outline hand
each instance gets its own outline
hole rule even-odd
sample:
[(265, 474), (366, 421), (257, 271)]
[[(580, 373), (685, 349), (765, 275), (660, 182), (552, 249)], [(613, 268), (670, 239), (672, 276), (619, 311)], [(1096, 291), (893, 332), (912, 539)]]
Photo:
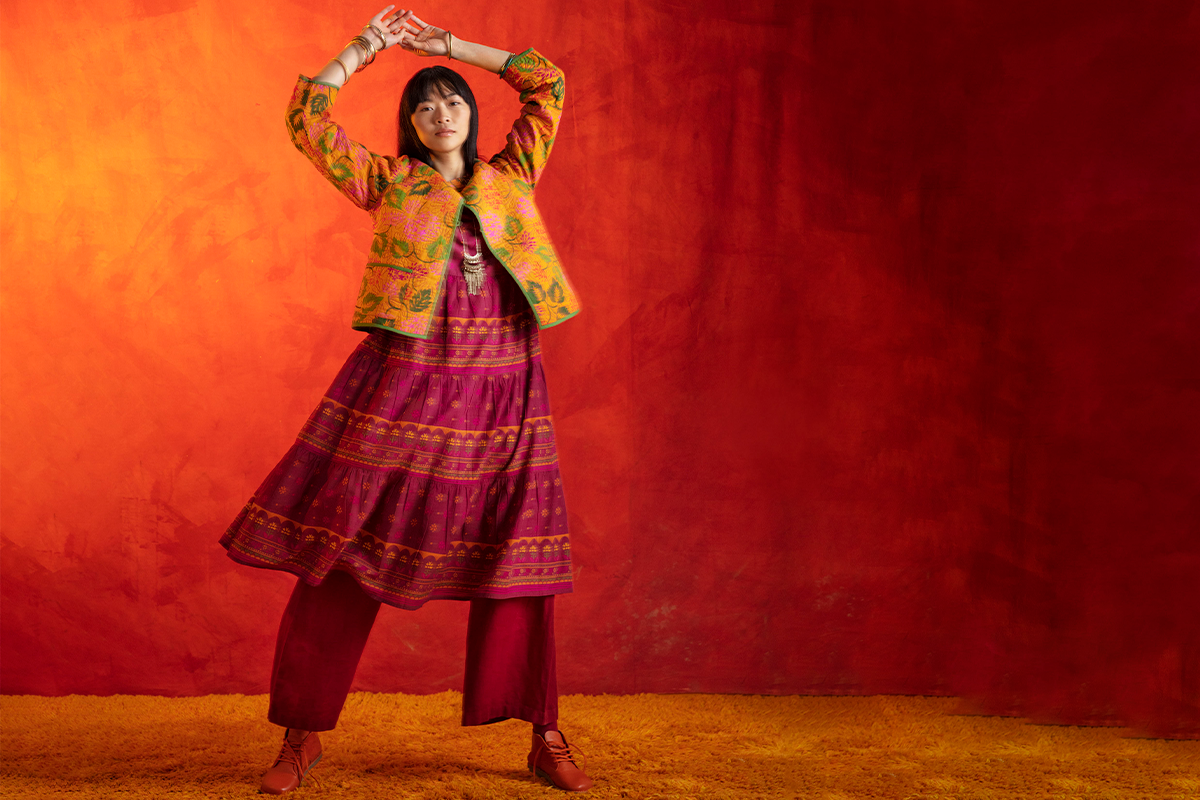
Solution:
[(405, 17), (404, 28), (400, 36), (400, 42), (401, 46), (419, 56), (443, 56), (449, 54), (449, 31), (430, 25), (409, 12)]
[(363, 35), (370, 38), (373, 42), (380, 38), (381, 30), (383, 40), (381, 50), (401, 43), (405, 35), (414, 35), (420, 28), (409, 20), (413, 18), (412, 10), (399, 9), (393, 13), (394, 5), (389, 5), (373, 17), (363, 31)]

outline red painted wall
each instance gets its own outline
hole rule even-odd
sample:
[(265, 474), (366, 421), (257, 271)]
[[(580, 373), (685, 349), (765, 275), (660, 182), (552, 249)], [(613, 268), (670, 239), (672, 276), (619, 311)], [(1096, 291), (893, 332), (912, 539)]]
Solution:
[[(575, 537), (577, 592), (560, 604), (561, 682), (565, 692), (960, 693), (981, 710), (1063, 722), (1125, 722), (1180, 736), (1200, 729), (1200, 458), (1200, 11), (1197, 4), (913, 2), (516, 3), (505, 17), (480, 0), (460, 0), (427, 11), (463, 37), (517, 49), (533, 44), (568, 71), (568, 112), (538, 199), (587, 310), (544, 336)], [(83, 20), (83, 32), (48, 52), (43, 5), (17, 0), (0, 6), (3, 40), (3, 692), (262, 692), (289, 577), (235, 567), (214, 541), (286, 446), (357, 339), (347, 326), (370, 228), (288, 145), (281, 114), (296, 73), (314, 71), (376, 9), (326, 1), (263, 7), (220, 0), (65, 2), (56, 13)], [(359, 689), (429, 692), (460, 685), (465, 605), (437, 602), (416, 613), (384, 610), (358, 678)], [(348, 86), (337, 114), (353, 134), (377, 150), (392, 148), (398, 88), (417, 64), (390, 52)], [(484, 108), (482, 150), (497, 148), (518, 104), (501, 82), (464, 66)]]

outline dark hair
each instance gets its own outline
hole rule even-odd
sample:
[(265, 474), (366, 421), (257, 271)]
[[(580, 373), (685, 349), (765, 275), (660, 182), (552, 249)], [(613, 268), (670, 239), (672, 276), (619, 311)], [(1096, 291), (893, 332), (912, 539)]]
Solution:
[(466, 174), (471, 175), (477, 157), (478, 111), (475, 98), (470, 87), (462, 76), (454, 70), (439, 65), (420, 69), (407, 83), (402, 94), (399, 111), (398, 154), (412, 157), (431, 167), (429, 153), (416, 132), (411, 119), (420, 103), (429, 99), (436, 93), (443, 97), (453, 94), (461, 96), (469, 106), (470, 112), (469, 132), (462, 148)]

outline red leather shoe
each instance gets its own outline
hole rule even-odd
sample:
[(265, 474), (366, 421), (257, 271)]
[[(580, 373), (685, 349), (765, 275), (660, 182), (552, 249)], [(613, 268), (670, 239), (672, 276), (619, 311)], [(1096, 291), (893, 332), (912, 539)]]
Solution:
[(322, 749), (317, 732), (310, 732), (299, 742), (292, 742), (286, 735), (282, 749), (273, 766), (263, 775), (260, 792), (270, 794), (282, 794), (295, 790), (301, 783), (308, 773), (322, 758)]
[(548, 780), (560, 789), (583, 792), (593, 787), (593, 782), (575, 762), (575, 756), (562, 734), (558, 731), (548, 731), (544, 736), (533, 734), (532, 748), (527, 760), (529, 769), (537, 775)]

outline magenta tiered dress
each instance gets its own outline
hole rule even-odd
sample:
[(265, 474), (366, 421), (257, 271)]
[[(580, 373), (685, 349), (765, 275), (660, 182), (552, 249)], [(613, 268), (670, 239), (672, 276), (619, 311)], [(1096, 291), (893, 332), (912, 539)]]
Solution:
[(220, 540), (234, 560), (251, 566), (289, 571), (313, 586), (335, 569), (351, 574), (370, 597), (392, 606), (413, 609), (432, 599), (502, 598), (561, 594), (571, 591), (571, 563), (566, 510), (535, 317), (516, 283), (485, 247), (483, 291), (470, 295), (462, 270), (463, 241), (472, 254), (482, 245), (478, 223), (465, 207), (428, 340), (422, 340), (381, 331), (369, 334), (354, 351), (284, 457), (266, 479)]

